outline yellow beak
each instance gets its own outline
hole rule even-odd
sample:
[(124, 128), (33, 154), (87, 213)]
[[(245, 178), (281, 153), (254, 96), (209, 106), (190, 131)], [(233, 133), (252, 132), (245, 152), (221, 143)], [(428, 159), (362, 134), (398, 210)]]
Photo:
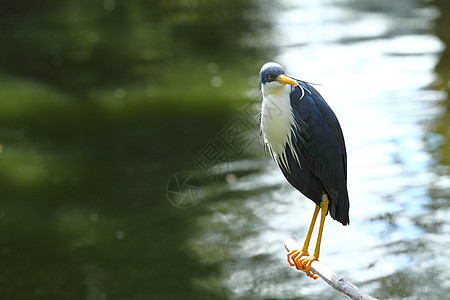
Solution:
[(276, 80), (281, 83), (286, 84), (294, 85), (298, 85), (298, 83), (293, 79), (286, 76), (282, 74), (280, 74), (277, 78)]

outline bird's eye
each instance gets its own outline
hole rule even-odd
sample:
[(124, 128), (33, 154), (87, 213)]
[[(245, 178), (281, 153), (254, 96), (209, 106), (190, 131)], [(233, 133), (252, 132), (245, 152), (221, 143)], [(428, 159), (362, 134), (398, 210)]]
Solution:
[(271, 75), (269, 75), (267, 76), (269, 80), (272, 80), (273, 78), (273, 76)]

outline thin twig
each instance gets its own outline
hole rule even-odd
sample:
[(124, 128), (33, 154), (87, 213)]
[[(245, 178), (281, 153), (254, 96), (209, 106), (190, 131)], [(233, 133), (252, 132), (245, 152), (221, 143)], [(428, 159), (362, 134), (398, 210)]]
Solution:
[[(321, 278), (333, 288), (338, 291), (342, 293), (352, 299), (359, 300), (378, 300), (370, 296), (361, 291), (357, 286), (342, 277), (343, 276), (338, 275), (329, 269), (324, 265), (318, 261), (313, 261), (311, 265), (311, 270)], [(284, 242), (285, 247), (288, 252), (295, 250), (300, 249), (300, 248), (296, 241), (291, 238), (287, 238)]]

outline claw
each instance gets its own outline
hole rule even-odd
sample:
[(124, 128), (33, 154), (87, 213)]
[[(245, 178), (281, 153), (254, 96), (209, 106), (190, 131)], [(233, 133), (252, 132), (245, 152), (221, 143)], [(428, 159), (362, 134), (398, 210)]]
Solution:
[(308, 252), (307, 251), (299, 250), (294, 250), (287, 254), (287, 260), (290, 266), (294, 266), (299, 270), (303, 271), (303, 266), (299, 263), (302, 256), (309, 256)]
[(304, 266), (304, 271), (308, 277), (312, 278), (313, 279), (315, 280), (320, 277), (319, 276), (312, 272), (311, 269), (311, 265), (313, 261), (318, 261), (318, 258), (313, 255), (314, 256), (309, 256), (303, 259), (302, 258), (302, 263)]
[[(287, 259), (290, 266), (294, 266), (299, 270), (305, 272), (307, 276), (315, 280), (320, 277), (311, 271), (311, 266), (312, 262), (317, 260), (318, 262), (318, 258), (313, 255), (314, 256), (309, 256), (308, 252), (301, 250), (294, 250), (287, 254)], [(303, 257), (303, 256), (307, 256), (308, 257)]]

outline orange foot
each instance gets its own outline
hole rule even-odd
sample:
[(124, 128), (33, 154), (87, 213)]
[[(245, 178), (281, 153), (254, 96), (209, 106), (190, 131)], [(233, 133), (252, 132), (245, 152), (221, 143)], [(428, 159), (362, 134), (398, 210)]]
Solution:
[[(318, 261), (318, 258), (313, 255), (314, 256), (309, 256), (308, 252), (306, 252), (302, 250), (294, 250), (287, 254), (287, 258), (288, 262), (291, 266), (295, 266), (298, 270), (305, 272), (307, 276), (315, 280), (320, 277), (311, 271), (311, 266), (312, 262), (316, 260)], [(305, 256), (307, 257), (302, 257)]]

